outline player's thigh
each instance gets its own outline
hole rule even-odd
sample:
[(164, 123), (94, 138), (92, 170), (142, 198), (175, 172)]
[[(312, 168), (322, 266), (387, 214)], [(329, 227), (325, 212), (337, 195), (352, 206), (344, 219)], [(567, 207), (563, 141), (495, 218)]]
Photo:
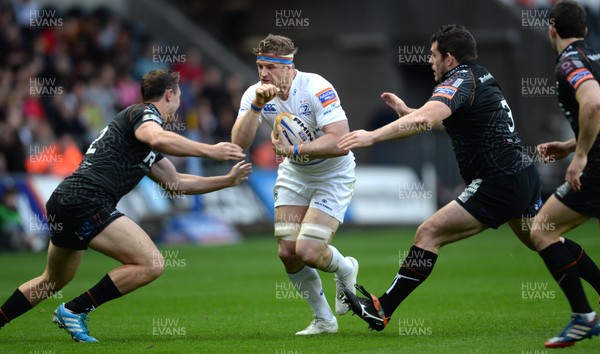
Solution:
[(308, 209), (308, 205), (283, 205), (275, 207), (275, 223), (297, 224), (301, 224)]
[(537, 250), (544, 249), (549, 245), (558, 241), (560, 236), (587, 221), (590, 217), (579, 213), (568, 207), (560, 201), (553, 195), (551, 195), (536, 216), (531, 224), (531, 238)]
[(452, 243), (479, 233), (488, 227), (474, 217), (455, 201), (451, 201), (435, 213), (420, 225), (415, 236), (415, 245), (433, 252), (437, 252), (440, 247), (447, 244)]
[(92, 239), (89, 245), (93, 249), (110, 257), (124, 264), (135, 264), (152, 266), (158, 262), (162, 263), (162, 257), (158, 249), (143, 229), (125, 215), (115, 220), (105, 228), (102, 232)]
[(310, 207), (307, 211), (303, 220), (303, 223), (309, 223), (321, 225), (331, 229), (334, 234), (340, 225), (340, 221), (334, 217), (327, 213), (319, 209)]

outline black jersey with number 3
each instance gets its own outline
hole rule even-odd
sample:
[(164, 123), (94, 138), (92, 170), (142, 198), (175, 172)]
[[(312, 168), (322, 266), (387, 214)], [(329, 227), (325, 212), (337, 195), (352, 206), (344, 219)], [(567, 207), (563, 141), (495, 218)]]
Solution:
[[(576, 137), (579, 135), (579, 104), (576, 98), (576, 92), (581, 84), (589, 80), (594, 80), (598, 81), (600, 77), (600, 54), (587, 46), (583, 40), (572, 42), (558, 57), (555, 70), (557, 79), (557, 91), (559, 104), (573, 131)], [(596, 139), (588, 154), (588, 162), (585, 170), (594, 171), (597, 175), (600, 171), (600, 134)]]
[(448, 72), (442, 77), (442, 82), (434, 88), (430, 101), (439, 101), (447, 105), (452, 111), (451, 116), (443, 121), (446, 131), (450, 137), (462, 177), (467, 184), (475, 179), (515, 174), (533, 163), (521, 146), (520, 140), (515, 131), (515, 126), (511, 111), (496, 80), (486, 69), (475, 62), (468, 62), (459, 65)]
[(146, 175), (154, 163), (162, 159), (163, 155), (153, 150), (147, 145), (139, 141), (135, 136), (135, 130), (143, 123), (152, 122), (163, 126), (164, 122), (159, 112), (152, 103), (133, 105), (123, 110), (101, 131), (99, 135), (90, 145), (78, 169), (58, 186), (55, 192), (62, 195), (71, 196), (74, 202), (84, 204), (97, 199), (108, 200), (115, 204), (126, 194), (137, 185), (142, 178)]

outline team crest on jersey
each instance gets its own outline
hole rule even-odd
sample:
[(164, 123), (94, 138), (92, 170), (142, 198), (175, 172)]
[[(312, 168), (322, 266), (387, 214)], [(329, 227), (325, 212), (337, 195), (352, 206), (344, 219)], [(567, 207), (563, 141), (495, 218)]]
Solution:
[(581, 68), (574, 71), (570, 74), (567, 76), (567, 80), (571, 85), (574, 89), (577, 89), (583, 82), (594, 78), (593, 76), (587, 68)]
[(432, 96), (445, 97), (443, 98), (452, 99), (453, 97), (457, 92), (457, 88), (452, 86), (439, 86), (435, 88)]
[(298, 109), (298, 114), (301, 116), (306, 117), (310, 116), (312, 112), (308, 104), (307, 103), (303, 103)]
[(318, 98), (324, 108), (331, 104), (337, 101), (338, 101), (337, 95), (336, 95), (335, 91), (331, 88), (327, 88), (317, 93), (316, 96)]

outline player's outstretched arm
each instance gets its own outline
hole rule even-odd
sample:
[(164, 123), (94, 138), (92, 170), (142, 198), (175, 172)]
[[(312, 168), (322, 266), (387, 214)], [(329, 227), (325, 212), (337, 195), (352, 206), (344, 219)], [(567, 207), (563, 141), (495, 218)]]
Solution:
[(245, 154), (239, 146), (234, 144), (225, 142), (212, 145), (193, 141), (175, 133), (163, 130), (161, 126), (153, 122), (147, 122), (139, 126), (135, 133), (136, 138), (140, 141), (146, 144), (155, 150), (172, 156), (189, 157), (206, 157), (217, 160), (239, 160), (244, 158)]
[(207, 177), (178, 173), (173, 164), (166, 158), (164, 158), (154, 164), (149, 172), (148, 176), (163, 188), (172, 192), (182, 192), (186, 194), (203, 194), (229, 187), (235, 186), (247, 180), (252, 170), (252, 165), (243, 161), (239, 162), (231, 168), (228, 174), (220, 176)]
[(416, 109), (408, 107), (403, 100), (393, 93), (387, 92), (383, 92), (380, 96), (385, 103), (390, 107), (395, 110), (399, 117), (402, 117), (406, 115), (415, 111)]
[(563, 159), (571, 153), (575, 151), (576, 144), (576, 140), (574, 138), (567, 141), (555, 141), (543, 143), (538, 145), (537, 148), (538, 153), (542, 159), (546, 162)]
[(587, 164), (587, 156), (597, 137), (600, 131), (600, 84), (595, 80), (589, 80), (582, 83), (576, 91), (576, 98), (579, 104), (579, 132), (576, 141), (575, 154), (567, 170), (566, 176), (566, 180), (573, 189), (577, 191), (581, 189), (581, 183), (579, 177)]
[[(418, 109), (408, 107), (403, 100), (393, 93), (387, 92), (383, 92), (380, 96), (385, 103), (393, 109), (394, 109), (397, 114), (402, 117), (413, 112)], [(432, 129), (443, 131), (445, 129), (443, 125), (440, 120), (440, 122), (432, 126)]]
[(420, 108), (374, 131), (368, 131), (362, 130), (354, 131), (343, 136), (338, 143), (338, 147), (345, 150), (349, 150), (354, 148), (370, 146), (380, 142), (407, 137), (418, 133), (432, 129), (451, 115), (451, 109), (446, 105), (438, 101), (429, 101)]

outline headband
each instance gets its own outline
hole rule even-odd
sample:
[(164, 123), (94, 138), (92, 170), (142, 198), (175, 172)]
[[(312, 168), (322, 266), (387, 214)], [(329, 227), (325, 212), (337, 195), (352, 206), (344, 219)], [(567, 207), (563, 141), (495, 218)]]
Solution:
[(289, 65), (293, 64), (293, 60), (294, 56), (293, 54), (283, 55), (277, 55), (262, 53), (258, 53), (257, 56), (257, 60), (265, 61), (282, 64)]

